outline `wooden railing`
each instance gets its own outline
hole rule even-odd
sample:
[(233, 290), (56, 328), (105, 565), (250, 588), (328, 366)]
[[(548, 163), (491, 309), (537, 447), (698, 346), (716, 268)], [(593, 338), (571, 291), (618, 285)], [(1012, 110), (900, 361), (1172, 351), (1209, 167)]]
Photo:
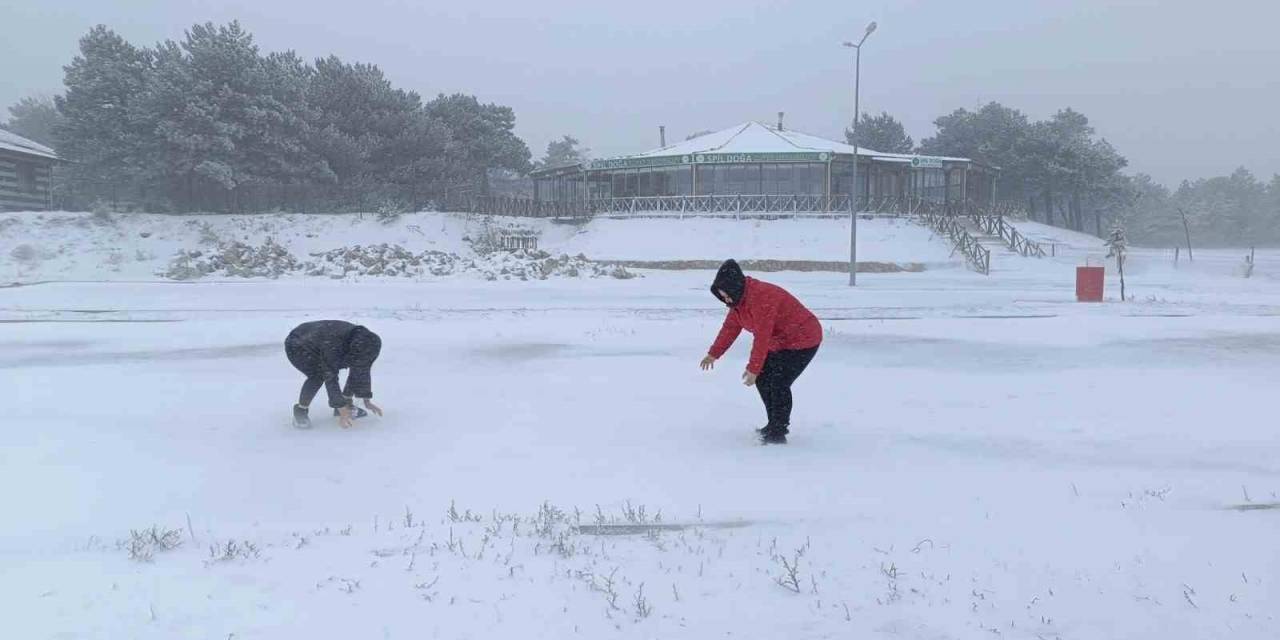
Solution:
[(919, 217), (922, 222), (940, 234), (946, 236), (952, 244), (955, 251), (959, 251), (964, 257), (967, 263), (975, 270), (985, 275), (990, 275), (990, 251), (984, 247), (969, 233), (960, 222), (960, 217), (949, 212), (949, 207), (943, 207), (922, 212)]
[[(847, 214), (850, 208), (850, 195), (693, 195), (614, 198), (600, 198), (582, 201), (562, 202), (537, 201), (532, 199), (500, 196), (474, 196), (446, 202), (446, 210), (509, 216), (571, 218), (637, 216), (651, 216), (657, 214), (727, 216), (739, 217), (748, 214), (785, 215), (789, 214), (834, 215)], [(860, 214), (891, 215), (917, 215), (927, 210), (949, 209), (950, 205), (912, 196), (885, 196), (859, 199), (856, 207)]]
[(998, 237), (1014, 251), (1025, 257), (1046, 257), (1046, 252), (1040, 244), (1027, 238), (1005, 219), (1003, 212), (993, 212), (972, 206), (969, 210), (969, 217), (982, 232), (992, 236)]

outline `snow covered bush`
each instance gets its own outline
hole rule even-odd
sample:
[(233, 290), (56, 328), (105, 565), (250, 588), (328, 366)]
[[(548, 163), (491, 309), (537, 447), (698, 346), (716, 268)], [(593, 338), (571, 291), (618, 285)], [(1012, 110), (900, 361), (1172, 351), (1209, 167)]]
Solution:
[(104, 226), (112, 224), (114, 221), (112, 214), (114, 209), (111, 204), (101, 199), (97, 199), (91, 206), (92, 218), (94, 222)]
[(130, 559), (140, 562), (150, 562), (154, 557), (156, 553), (172, 550), (180, 547), (182, 543), (181, 532), (175, 529), (163, 529), (154, 525), (148, 529), (138, 530), (131, 530), (129, 538), (118, 543), (119, 547), (127, 551)]
[(210, 223), (208, 221), (199, 223), (199, 232), (201, 244), (216, 246), (221, 242), (220, 238)]
[(20, 244), (12, 249), (9, 256), (15, 261), (25, 266), (33, 265), (40, 259), (37, 250), (31, 244)]
[(402, 215), (411, 211), (412, 207), (402, 201), (392, 198), (385, 198), (378, 203), (375, 210), (376, 216), (379, 222), (386, 225), (392, 224), (399, 220)]

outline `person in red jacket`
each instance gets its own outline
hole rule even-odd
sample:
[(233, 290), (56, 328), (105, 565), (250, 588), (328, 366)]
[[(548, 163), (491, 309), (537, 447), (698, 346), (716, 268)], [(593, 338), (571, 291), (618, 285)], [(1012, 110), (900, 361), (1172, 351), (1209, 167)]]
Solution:
[(766, 426), (758, 430), (763, 444), (785, 444), (789, 428), (793, 400), (791, 387), (815, 356), (822, 339), (822, 328), (815, 315), (787, 291), (776, 285), (745, 276), (737, 262), (729, 258), (720, 267), (711, 288), (713, 295), (730, 308), (719, 334), (701, 364), (703, 371), (713, 369), (715, 362), (726, 353), (744, 328), (754, 335), (750, 357), (743, 376), (744, 385), (756, 387), (765, 406), (768, 419)]

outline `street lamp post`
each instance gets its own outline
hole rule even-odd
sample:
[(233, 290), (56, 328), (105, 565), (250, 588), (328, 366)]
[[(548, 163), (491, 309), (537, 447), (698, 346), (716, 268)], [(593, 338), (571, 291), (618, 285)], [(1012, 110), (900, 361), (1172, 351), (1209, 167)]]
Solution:
[(862, 37), (856, 44), (852, 42), (844, 42), (843, 46), (855, 49), (855, 109), (852, 132), (852, 142), (855, 151), (854, 156), (850, 203), (849, 207), (851, 228), (850, 237), (849, 287), (856, 286), (857, 203), (859, 187), (857, 174), (858, 170), (858, 159), (859, 141), (857, 127), (860, 114), (859, 110), (860, 60), (861, 47), (869, 36), (877, 29), (877, 23), (873, 21), (867, 27)]

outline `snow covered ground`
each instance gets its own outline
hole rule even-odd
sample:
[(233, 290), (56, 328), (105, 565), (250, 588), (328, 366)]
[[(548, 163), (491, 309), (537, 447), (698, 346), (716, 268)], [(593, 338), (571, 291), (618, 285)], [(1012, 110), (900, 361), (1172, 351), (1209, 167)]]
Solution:
[[(1072, 302), (1075, 255), (1040, 261), (1005, 258), (990, 278), (952, 267), (907, 274), (864, 274), (852, 291), (838, 274), (768, 273), (816, 310), (827, 332), (823, 348), (799, 384), (791, 445), (763, 449), (749, 436), (764, 420), (757, 396), (737, 382), (749, 343), (746, 334), (712, 374), (696, 370), (724, 312), (707, 293), (708, 271), (645, 272), (643, 278), (484, 282), (466, 278), (161, 281), (144, 269), (96, 278), (96, 259), (79, 250), (78, 266), (6, 280), (115, 280), (31, 284), (0, 289), (0, 383), (13, 397), (0, 438), (0, 592), (7, 638), (699, 638), (711, 636), (814, 638), (1273, 638), (1280, 634), (1280, 508), (1280, 449), (1272, 418), (1280, 353), (1280, 268), (1267, 251), (1249, 280), (1235, 275), (1236, 252), (1208, 252), (1175, 269), (1160, 251), (1136, 254), (1127, 280), (1135, 301), (1091, 305)], [(363, 322), (385, 338), (373, 386), (388, 415), (343, 431), (313, 408), (317, 429), (297, 432), (287, 423), (300, 378), (282, 357), (282, 338), (297, 322), (332, 316)], [(644, 224), (557, 238), (544, 231), (544, 246), (629, 247), (617, 234), (654, 233)], [(280, 240), (331, 249), (330, 223)], [(826, 238), (804, 221), (778, 221), (769, 234)], [(723, 258), (727, 244), (671, 251), (672, 258)], [(775, 242), (725, 232), (707, 234), (743, 248)], [(460, 230), (435, 238), (447, 250), (462, 251)], [(114, 247), (124, 254), (150, 245), (127, 236)], [(796, 248), (796, 258), (837, 260)]]
[[(358, 245), (396, 244), (414, 252), (438, 251), (476, 259), (475, 242), (506, 231), (537, 235), (539, 248), (554, 254), (585, 255), (589, 258), (607, 260), (678, 260), (719, 258), (840, 261), (848, 259), (848, 221), (808, 219), (783, 220), (683, 219), (596, 220), (579, 225), (540, 219), (519, 219), (432, 213), (405, 214), (385, 222), (375, 215), (198, 215), (114, 214), (105, 218), (83, 213), (0, 213), (0, 283), (45, 280), (151, 280), (163, 277), (177, 251), (210, 251), (235, 242), (257, 247), (269, 239), (305, 262), (317, 253)], [(905, 220), (863, 220), (859, 227), (859, 261), (923, 263), (930, 268), (960, 267), (948, 244), (924, 227)]]

